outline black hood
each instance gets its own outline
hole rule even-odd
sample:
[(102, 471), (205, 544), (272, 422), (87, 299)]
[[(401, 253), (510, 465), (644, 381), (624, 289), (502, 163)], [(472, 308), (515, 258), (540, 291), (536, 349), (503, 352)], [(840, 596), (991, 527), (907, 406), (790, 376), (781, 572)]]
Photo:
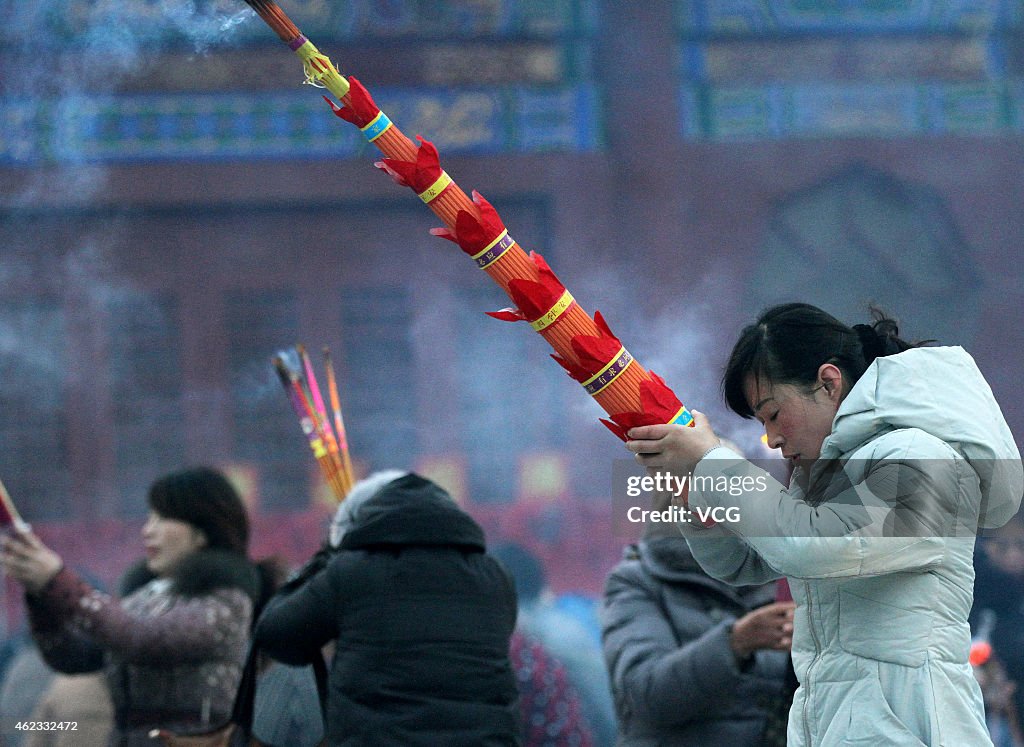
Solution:
[(415, 545), (458, 546), (469, 550), (483, 552), (486, 546), (483, 530), (469, 515), (462, 511), (446, 492), (434, 483), (415, 474), (408, 474), (389, 483), (362, 506), (353, 525), (344, 533), (339, 549), (348, 550), (384, 545), (397, 546)]

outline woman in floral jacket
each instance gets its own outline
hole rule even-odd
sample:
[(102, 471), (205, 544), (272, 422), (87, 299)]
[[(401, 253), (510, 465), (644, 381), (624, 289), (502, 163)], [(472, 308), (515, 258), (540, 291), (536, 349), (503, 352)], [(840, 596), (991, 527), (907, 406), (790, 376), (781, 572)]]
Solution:
[(228, 719), (247, 652), (251, 624), (262, 586), (260, 571), (247, 559), (248, 523), (244, 507), (236, 491), (220, 473), (204, 467), (169, 474), (152, 485), (149, 496), (150, 513), (142, 531), (147, 560), (130, 574), (129, 593), (120, 601), (91, 587), (64, 565), (62, 559), (28, 530), (17, 532), (0, 541), (0, 562), (8, 574), (25, 586), (31, 631), (46, 661), (58, 671), (73, 673), (104, 669), (115, 709), (114, 746), (152, 745), (147, 733), (157, 727), (182, 733), (209, 730)]

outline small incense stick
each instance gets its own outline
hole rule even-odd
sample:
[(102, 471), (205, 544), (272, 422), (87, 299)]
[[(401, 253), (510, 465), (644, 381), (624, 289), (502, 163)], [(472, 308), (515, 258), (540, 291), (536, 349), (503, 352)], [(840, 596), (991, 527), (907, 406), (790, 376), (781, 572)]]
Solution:
[(303, 432), (327, 482), (340, 501), (347, 492), (347, 488), (338, 476), (336, 458), (331, 455), (327, 447), (322, 431), (318, 426), (316, 417), (307, 394), (303, 389), (298, 373), (290, 369), (282, 356), (278, 355), (272, 361), (297, 417)]
[(349, 481), (353, 481), (353, 470), (348, 446), (347, 437), (342, 415), (335, 373), (329, 349), (326, 345), (323, 350), (327, 375), (329, 395), (333, 412), (335, 430), (337, 435), (339, 448), (342, 456), (344, 471)]
[(17, 510), (7, 490), (2, 481), (0, 481), (0, 526), (12, 526), (17, 529), (21, 529), (27, 526)]
[(320, 419), (323, 431), (333, 439), (334, 435), (330, 422), (327, 416), (326, 407), (320, 391), (308, 353), (303, 345), (297, 344), (295, 349), (299, 356), (302, 367), (305, 373), (306, 380), (316, 412)]
[(309, 355), (303, 345), (297, 343), (295, 350), (300, 360), (301, 370), (305, 372), (305, 383), (309, 393), (310, 407), (314, 412), (313, 417), (324, 440), (329, 454), (335, 465), (335, 471), (339, 474), (343, 484), (347, 482), (345, 468), (339, 448), (339, 444), (327, 415), (326, 408)]
[[(340, 449), (329, 419), (323, 399), (308, 355), (303, 345), (295, 345), (294, 352), (299, 362), (297, 369), (291, 369), (283, 354), (272, 357), (272, 362), (283, 385), (326, 481), (339, 501), (343, 500), (354, 482), (350, 458), (347, 451), (347, 441), (344, 451)], [(335, 423), (340, 422), (340, 406), (335, 411)]]

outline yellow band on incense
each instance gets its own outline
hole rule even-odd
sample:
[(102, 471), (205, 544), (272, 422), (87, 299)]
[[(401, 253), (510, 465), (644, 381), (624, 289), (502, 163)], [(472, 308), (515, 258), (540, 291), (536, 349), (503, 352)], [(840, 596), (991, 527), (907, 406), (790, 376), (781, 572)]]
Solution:
[(442, 171), (440, 177), (428, 188), (419, 194), (419, 198), (425, 203), (429, 203), (441, 194), (444, 189), (452, 183), (451, 177), (444, 171)]
[(573, 303), (574, 299), (569, 291), (565, 290), (549, 311), (536, 320), (531, 322), (531, 326), (535, 331), (539, 332), (556, 322)]
[(350, 86), (348, 82), (335, 68), (328, 57), (323, 54), (307, 39), (295, 52), (302, 59), (307, 76), (309, 82), (322, 85), (340, 99), (348, 93)]

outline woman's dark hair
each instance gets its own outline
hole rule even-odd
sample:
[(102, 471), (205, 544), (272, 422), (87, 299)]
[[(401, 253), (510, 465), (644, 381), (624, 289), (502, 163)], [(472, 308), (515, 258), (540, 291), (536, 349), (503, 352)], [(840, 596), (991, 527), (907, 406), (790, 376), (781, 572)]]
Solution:
[(729, 408), (744, 418), (753, 418), (753, 410), (745, 395), (744, 388), (748, 375), (752, 374), (757, 382), (766, 381), (776, 384), (814, 386), (821, 365), (831, 363), (842, 371), (844, 379), (852, 386), (876, 358), (898, 353), (926, 343), (910, 343), (900, 339), (897, 322), (871, 306), (872, 323), (847, 326), (818, 307), (802, 303), (788, 303), (769, 308), (761, 314), (755, 323), (744, 328), (733, 350), (722, 378), (723, 395)]
[(249, 523), (244, 505), (237, 491), (221, 472), (207, 467), (198, 467), (171, 473), (157, 480), (150, 488), (148, 500), (150, 508), (163, 517), (184, 521), (203, 531), (207, 539), (207, 548), (225, 550), (247, 556), (249, 533)]
[(546, 584), (546, 576), (543, 564), (536, 555), (525, 547), (513, 542), (498, 545), (490, 550), (489, 554), (500, 562), (512, 577), (518, 598), (525, 602), (531, 602), (539, 598)]

